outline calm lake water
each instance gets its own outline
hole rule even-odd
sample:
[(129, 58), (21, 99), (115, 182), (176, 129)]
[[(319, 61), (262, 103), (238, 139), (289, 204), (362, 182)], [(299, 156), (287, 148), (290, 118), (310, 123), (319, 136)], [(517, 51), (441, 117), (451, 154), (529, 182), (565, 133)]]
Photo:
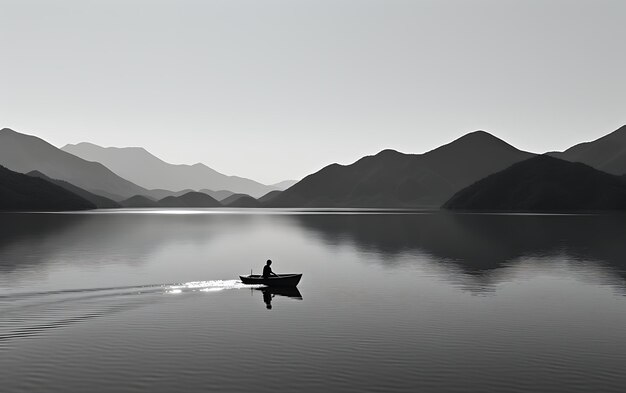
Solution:
[[(235, 210), (170, 210), (57, 214), (0, 214), (0, 392), (156, 392), (195, 391), (236, 392), (317, 391), (348, 392), (623, 392), (626, 385), (626, 216), (616, 215), (479, 215), (442, 213), (354, 212)], [(298, 290), (273, 293), (237, 283), (237, 274), (259, 273), (267, 258), (274, 260), (274, 272), (303, 272)]]

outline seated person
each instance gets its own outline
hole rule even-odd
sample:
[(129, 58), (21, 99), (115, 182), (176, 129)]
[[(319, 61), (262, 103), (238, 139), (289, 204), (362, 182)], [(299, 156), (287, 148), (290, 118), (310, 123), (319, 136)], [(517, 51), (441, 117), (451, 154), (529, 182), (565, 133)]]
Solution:
[(272, 276), (278, 277), (278, 275), (274, 273), (273, 272), (270, 266), (271, 266), (272, 262), (271, 260), (267, 260), (266, 264), (263, 269), (263, 274), (261, 275), (265, 278), (268, 278)]

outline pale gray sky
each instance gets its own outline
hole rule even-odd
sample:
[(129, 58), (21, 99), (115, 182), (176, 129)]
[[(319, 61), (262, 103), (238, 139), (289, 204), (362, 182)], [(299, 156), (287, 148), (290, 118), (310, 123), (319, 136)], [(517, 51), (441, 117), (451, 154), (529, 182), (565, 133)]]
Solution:
[(470, 0), (445, 1), (343, 0), (147, 0), (57, 1), (0, 0), (0, 126), (39, 136), (58, 146), (85, 141), (107, 146), (142, 146), (173, 164), (202, 162), (224, 173), (250, 177), (266, 183), (304, 176), (332, 162), (348, 163), (387, 147), (418, 154), (473, 130), (484, 129), (523, 149), (538, 152), (565, 148), (576, 143), (600, 137), (626, 123), (626, 1)]

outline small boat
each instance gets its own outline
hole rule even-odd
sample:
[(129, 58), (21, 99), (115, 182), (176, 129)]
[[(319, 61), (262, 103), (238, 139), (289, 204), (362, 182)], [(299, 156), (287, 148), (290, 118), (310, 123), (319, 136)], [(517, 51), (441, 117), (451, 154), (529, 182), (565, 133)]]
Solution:
[(273, 276), (266, 278), (261, 275), (257, 275), (239, 276), (242, 283), (247, 284), (261, 284), (272, 287), (296, 287), (298, 284), (303, 274), (280, 274), (276, 276), (278, 277)]

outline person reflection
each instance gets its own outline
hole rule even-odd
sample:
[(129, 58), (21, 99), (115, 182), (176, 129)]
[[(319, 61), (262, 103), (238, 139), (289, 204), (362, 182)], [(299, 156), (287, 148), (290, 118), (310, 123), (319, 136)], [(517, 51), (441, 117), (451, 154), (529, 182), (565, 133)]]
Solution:
[(272, 305), (271, 303), (274, 296), (270, 291), (264, 290), (266, 291), (262, 291), (263, 295), (263, 299), (266, 305), (266, 307), (269, 311), (270, 310), (272, 309)]

